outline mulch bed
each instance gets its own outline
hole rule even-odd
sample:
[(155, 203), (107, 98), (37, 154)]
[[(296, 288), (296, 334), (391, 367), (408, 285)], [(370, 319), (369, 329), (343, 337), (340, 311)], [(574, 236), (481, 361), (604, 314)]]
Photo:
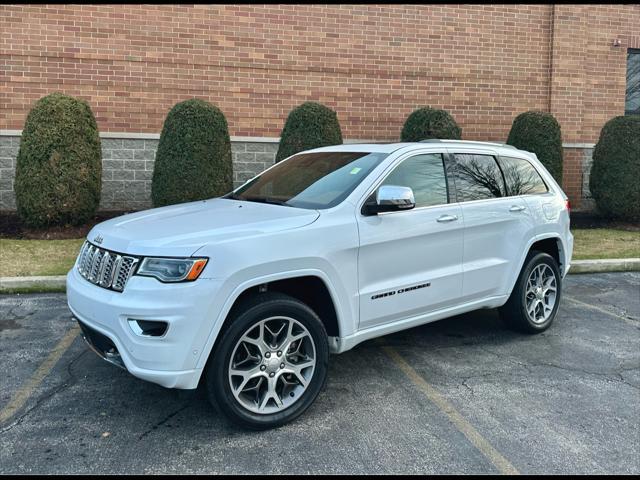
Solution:
[(130, 212), (124, 211), (108, 211), (98, 212), (90, 221), (83, 225), (77, 226), (63, 226), (51, 227), (47, 229), (33, 229), (24, 226), (15, 212), (5, 211), (0, 211), (0, 238), (19, 239), (69, 239), (84, 238), (94, 225), (104, 221)]
[[(124, 211), (106, 211), (98, 212), (90, 222), (80, 226), (52, 227), (44, 230), (32, 229), (23, 226), (15, 212), (0, 211), (0, 238), (21, 239), (70, 239), (86, 237), (91, 228), (98, 223), (130, 212)], [(571, 227), (583, 229), (604, 228), (609, 228), (634, 231), (640, 231), (640, 225), (636, 223), (623, 222), (600, 217), (592, 213), (582, 212), (572, 212), (571, 217)]]
[(603, 228), (624, 230), (633, 231), (640, 231), (640, 224), (609, 219), (602, 217), (590, 212), (572, 212), (570, 216), (571, 228), (574, 229), (588, 229)]

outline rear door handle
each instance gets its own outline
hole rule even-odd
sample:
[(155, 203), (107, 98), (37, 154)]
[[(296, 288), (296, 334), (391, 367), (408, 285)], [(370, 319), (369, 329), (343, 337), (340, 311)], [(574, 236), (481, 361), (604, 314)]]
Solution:
[(437, 222), (444, 223), (458, 220), (458, 219), (457, 215), (452, 215), (444, 214), (437, 218)]
[(520, 212), (525, 210), (527, 208), (524, 206), (518, 205), (514, 205), (510, 207), (509, 211), (512, 212)]

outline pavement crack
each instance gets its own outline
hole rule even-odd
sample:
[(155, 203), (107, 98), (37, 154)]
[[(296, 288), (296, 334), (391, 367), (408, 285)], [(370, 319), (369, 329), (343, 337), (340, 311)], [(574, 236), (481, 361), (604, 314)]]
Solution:
[(635, 367), (625, 368), (618, 371), (615, 373), (620, 377), (620, 381), (631, 387), (635, 389), (640, 390), (640, 385), (638, 385), (631, 383), (627, 380), (625, 378), (623, 373), (627, 372), (640, 369), (640, 365)]
[[(640, 366), (636, 366), (624, 368), (620, 368), (609, 372), (600, 372), (592, 371), (574, 366), (567, 366), (546, 362), (524, 362), (510, 355), (494, 351), (484, 346), (479, 346), (480, 349), (499, 358), (503, 359), (526, 369), (528, 373), (532, 373), (532, 369), (543, 367), (553, 368), (574, 373), (578, 373), (602, 377), (612, 381), (618, 381), (640, 391), (640, 387), (627, 381), (623, 376), (622, 373), (640, 368)], [(478, 378), (503, 373), (505, 372), (494, 372), (489, 374), (481, 374), (465, 378), (463, 382), (467, 382), (472, 378)]]
[(153, 425), (152, 427), (141, 434), (138, 438), (138, 440), (141, 440), (151, 433), (159, 427), (163, 425), (179, 413), (183, 411), (188, 408), (189, 408), (190, 404), (188, 404), (183, 406), (175, 411), (169, 414), (161, 420)]
[(622, 376), (621, 371), (603, 372), (596, 372), (576, 367), (572, 367), (543, 362), (538, 363), (532, 363), (531, 365), (534, 367), (545, 367), (554, 368), (574, 373), (578, 373), (595, 376), (602, 377), (609, 380), (614, 381), (618, 381), (626, 384), (631, 387), (635, 389), (640, 389), (639, 387), (632, 384), (626, 381)]
[(461, 384), (470, 392), (471, 396), (475, 396), (475, 392), (473, 388), (467, 383), (471, 378), (475, 378), (473, 377), (469, 377), (462, 380)]
[(19, 308), (23, 305), (24, 302), (20, 302), (19, 304), (15, 305), (9, 309), (6, 315), (6, 320), (23, 320), (35, 314), (36, 312), (35, 310), (31, 311), (27, 311), (25, 314), (21, 315), (15, 314), (15, 310)]

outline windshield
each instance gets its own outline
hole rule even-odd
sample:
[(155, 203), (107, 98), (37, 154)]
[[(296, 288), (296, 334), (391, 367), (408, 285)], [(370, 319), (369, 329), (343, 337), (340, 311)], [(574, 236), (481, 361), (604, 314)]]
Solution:
[(349, 152), (320, 152), (298, 154), (264, 172), (228, 196), (233, 199), (277, 204), (310, 209), (324, 209), (333, 207), (343, 201), (355, 188), (388, 154), (385, 153)]

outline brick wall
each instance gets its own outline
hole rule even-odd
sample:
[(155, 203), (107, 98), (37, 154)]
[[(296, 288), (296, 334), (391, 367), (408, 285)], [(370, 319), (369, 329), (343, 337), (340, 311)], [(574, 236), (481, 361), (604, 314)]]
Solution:
[(101, 132), (158, 132), (171, 105), (195, 95), (217, 104), (228, 118), (232, 136), (278, 136), (288, 112), (303, 100), (320, 100), (336, 110), (346, 138), (397, 139), (404, 119), (418, 105), (430, 105), (448, 109), (462, 126), (466, 139), (504, 140), (515, 115), (523, 110), (548, 107), (551, 5), (203, 5), (187, 6), (165, 5), (1, 5), (0, 16), (0, 67), (6, 73), (0, 80), (1, 129), (21, 129), (30, 106), (40, 97), (55, 89), (87, 99), (92, 106)]
[[(626, 48), (640, 48), (640, 5), (559, 5), (552, 6), (553, 27), (550, 110), (557, 118), (562, 128), (563, 141), (596, 143), (602, 126), (612, 117), (624, 114), (626, 79)], [(623, 43), (620, 47), (614, 47), (612, 41), (617, 38)]]

